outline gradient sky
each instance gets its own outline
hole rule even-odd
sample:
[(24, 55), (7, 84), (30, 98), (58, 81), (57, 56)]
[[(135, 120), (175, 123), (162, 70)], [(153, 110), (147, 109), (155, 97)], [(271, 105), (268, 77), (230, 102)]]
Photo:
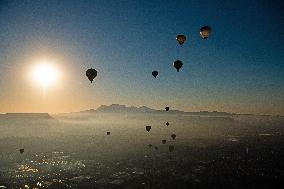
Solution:
[[(138, 106), (144, 105), (161, 110), (165, 105), (178, 109), (188, 111), (212, 110), (242, 113), (269, 114), (284, 114), (284, 2), (280, 0), (269, 0), (207, 1), (175, 1), (169, 0), (157, 1), (131, 0), (127, 1), (117, 0), (92, 0), (88, 1), (68, 0), (36, 0), (24, 1), (0, 0), (0, 112), (64, 112), (77, 111), (85, 109), (96, 108), (102, 104), (110, 104), (115, 103)], [(61, 72), (58, 82), (48, 88), (44, 98), (40, 87), (29, 79), (30, 67), (43, 58), (54, 61)], [(212, 36), (207, 40), (203, 40), (199, 34), (199, 28), (207, 24), (213, 28)], [(92, 85), (85, 76), (85, 71), (91, 66), (98, 71), (98, 76)], [(188, 37), (186, 42), (181, 49), (175, 40), (177, 34), (184, 34)], [(177, 73), (171, 64), (177, 59), (183, 60), (184, 64), (181, 72)], [(159, 75), (156, 80), (150, 75), (153, 70), (159, 70)]]

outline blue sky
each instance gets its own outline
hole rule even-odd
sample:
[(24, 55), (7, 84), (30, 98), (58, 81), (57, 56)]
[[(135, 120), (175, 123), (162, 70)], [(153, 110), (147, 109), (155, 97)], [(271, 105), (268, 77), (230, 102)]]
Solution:
[[(92, 106), (96, 107), (102, 104), (118, 103), (132, 105), (145, 105), (160, 109), (166, 104), (178, 109), (191, 111), (210, 110), (266, 114), (284, 114), (284, 96), (284, 55), (283, 51), (284, 43), (284, 3), (280, 1), (190, 1), (92, 1), (62, 1), (45, 1), (3, 1), (0, 5), (0, 88), (4, 89), (0, 97), (0, 104), (6, 104), (13, 94), (15, 99), (20, 99), (15, 92), (19, 89), (25, 93), (25, 82), (20, 89), (15, 86), (17, 82), (10, 82), (14, 70), (19, 70), (24, 66), (26, 58), (36, 54), (45, 55), (55, 54), (65, 60), (63, 66), (69, 78), (64, 91), (78, 95), (69, 98), (70, 102), (75, 99), (83, 102), (71, 110), (88, 108), (88, 104), (95, 102)], [(83, 73), (90, 65), (99, 71), (95, 84), (91, 88)], [(207, 40), (203, 40), (199, 35), (199, 28), (205, 25), (210, 25), (213, 29), (212, 36)], [(187, 41), (181, 49), (174, 39), (177, 34), (183, 34), (187, 35)], [(172, 66), (172, 62), (177, 59), (183, 60), (184, 65), (181, 72), (177, 73)], [(159, 75), (156, 80), (150, 75), (153, 70), (159, 70)], [(9, 111), (11, 107), (6, 106), (0, 110), (4, 112)], [(16, 104), (11, 110), (17, 111)], [(52, 107), (49, 111), (56, 111)], [(59, 98), (65, 98), (62, 94)]]

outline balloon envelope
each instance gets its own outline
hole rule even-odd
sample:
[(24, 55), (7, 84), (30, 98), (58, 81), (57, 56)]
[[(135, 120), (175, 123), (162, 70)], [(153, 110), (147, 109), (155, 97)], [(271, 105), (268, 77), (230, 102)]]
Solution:
[(169, 107), (165, 107), (165, 110), (168, 111), (169, 111)]
[(151, 126), (146, 126), (146, 130), (149, 132), (151, 130)]
[(171, 136), (174, 141), (176, 137), (176, 134), (172, 134)]
[(183, 65), (182, 61), (178, 60), (176, 60), (173, 64), (173, 65), (176, 69), (178, 73), (179, 71), (182, 67)]
[(155, 78), (158, 76), (158, 71), (153, 71), (152, 74)]
[(86, 75), (91, 82), (92, 83), (94, 79), (97, 75), (97, 71), (96, 70), (91, 68), (92, 69), (88, 69), (86, 72)]
[(107, 135), (110, 135), (110, 132), (107, 132)]
[(176, 38), (177, 42), (182, 46), (183, 44), (186, 40), (186, 36), (181, 34), (179, 35), (177, 35)]
[(166, 140), (162, 140), (162, 143), (165, 144), (166, 144)]
[(172, 145), (169, 146), (169, 150), (171, 153), (174, 149), (174, 146)]
[(19, 151), (21, 154), (24, 153), (24, 149), (19, 149)]
[(203, 39), (207, 39), (210, 35), (211, 31), (212, 33), (212, 28), (209, 26), (204, 26), (200, 28), (200, 34)]
[(166, 126), (169, 126), (169, 122), (166, 122)]

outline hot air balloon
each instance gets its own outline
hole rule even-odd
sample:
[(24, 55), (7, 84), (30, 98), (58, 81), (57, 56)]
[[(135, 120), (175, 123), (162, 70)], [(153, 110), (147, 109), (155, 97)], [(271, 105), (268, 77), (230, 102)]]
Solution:
[(149, 132), (151, 130), (151, 126), (146, 126), (146, 130)]
[(110, 132), (107, 132), (107, 135), (110, 135)]
[(149, 146), (150, 149), (152, 146), (152, 144), (147, 145)]
[(172, 134), (171, 136), (174, 141), (176, 137), (176, 134)]
[(169, 111), (169, 107), (165, 107), (165, 110), (168, 111)]
[(186, 36), (184, 35), (177, 35), (176, 38), (177, 41), (180, 45), (181, 47), (183, 44), (186, 40)]
[(203, 39), (207, 39), (212, 31), (212, 30), (210, 26), (204, 26), (200, 28), (200, 34)]
[(179, 71), (182, 67), (183, 65), (182, 61), (178, 60), (176, 60), (173, 64), (173, 65), (177, 70), (178, 73)]
[(169, 122), (166, 122), (166, 126), (169, 126)]
[(162, 144), (166, 144), (166, 140), (162, 140)]
[(152, 74), (155, 78), (158, 76), (158, 71), (153, 71)]
[(158, 150), (158, 148), (159, 147), (155, 146), (155, 150)]
[(92, 69), (88, 69), (86, 72), (86, 75), (91, 82), (92, 83), (94, 79), (97, 75), (97, 71), (96, 70), (91, 68)]
[(169, 150), (170, 152), (174, 151), (174, 146), (172, 145), (169, 146)]
[(19, 149), (19, 151), (22, 155), (24, 153), (24, 149)]

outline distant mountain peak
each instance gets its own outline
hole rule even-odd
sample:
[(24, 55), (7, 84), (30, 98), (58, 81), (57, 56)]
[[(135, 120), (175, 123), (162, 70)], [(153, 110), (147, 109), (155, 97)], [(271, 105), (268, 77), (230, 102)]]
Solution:
[(141, 113), (156, 111), (155, 109), (152, 109), (146, 106), (137, 107), (133, 106), (129, 106), (117, 104), (112, 104), (108, 106), (106, 105), (101, 105), (98, 109), (97, 107), (96, 111), (101, 112), (132, 112), (137, 113), (141, 112)]

